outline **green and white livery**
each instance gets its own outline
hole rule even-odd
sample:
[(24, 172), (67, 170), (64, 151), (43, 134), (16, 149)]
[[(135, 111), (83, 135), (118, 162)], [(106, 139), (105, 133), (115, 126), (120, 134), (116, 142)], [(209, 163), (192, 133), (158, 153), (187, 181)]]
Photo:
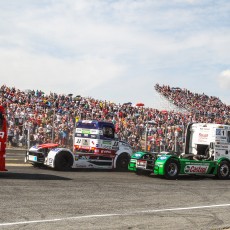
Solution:
[[(180, 175), (213, 175), (220, 179), (228, 179), (230, 172), (230, 126), (228, 125), (215, 124), (197, 123), (190, 123), (187, 128), (186, 132), (186, 136), (184, 152), (178, 156), (171, 154), (164, 154), (154, 158), (153, 171), (155, 175), (161, 175), (168, 179), (176, 179)], [(148, 158), (144, 164), (144, 158), (142, 155), (141, 159), (136, 159), (136, 169), (132, 171), (138, 171), (138, 169), (145, 171), (150, 169), (144, 167), (148, 165)], [(130, 166), (128, 170), (132, 170)], [(130, 163), (130, 165), (132, 161), (132, 157)]]

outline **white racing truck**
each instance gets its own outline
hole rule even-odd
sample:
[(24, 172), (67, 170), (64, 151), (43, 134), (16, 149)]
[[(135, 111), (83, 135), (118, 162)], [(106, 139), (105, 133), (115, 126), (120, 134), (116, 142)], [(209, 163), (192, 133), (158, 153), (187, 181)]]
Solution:
[(132, 149), (129, 144), (119, 140), (116, 136), (114, 124), (109, 122), (92, 120), (80, 120), (76, 125), (74, 141), (73, 148), (73, 152), (70, 149), (59, 147), (58, 144), (50, 143), (32, 146), (26, 154), (25, 161), (29, 162), (35, 166), (44, 165), (48, 166), (57, 170), (68, 170), (71, 168), (83, 168), (106, 169), (116, 169), (120, 171), (124, 171), (128, 169), (128, 165), (130, 158), (132, 154)]

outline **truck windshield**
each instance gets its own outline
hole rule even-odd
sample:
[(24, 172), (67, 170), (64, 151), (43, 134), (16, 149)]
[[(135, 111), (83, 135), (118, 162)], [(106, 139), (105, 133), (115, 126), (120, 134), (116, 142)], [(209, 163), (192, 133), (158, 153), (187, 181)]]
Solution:
[(94, 123), (80, 123), (80, 122), (76, 124), (76, 128), (91, 129), (97, 129), (98, 128), (96, 124)]

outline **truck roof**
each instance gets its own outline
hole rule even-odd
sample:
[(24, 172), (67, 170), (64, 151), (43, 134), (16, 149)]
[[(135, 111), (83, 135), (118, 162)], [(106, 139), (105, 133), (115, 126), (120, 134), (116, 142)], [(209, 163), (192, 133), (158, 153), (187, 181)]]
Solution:
[(106, 126), (107, 128), (108, 126), (114, 128), (114, 124), (111, 122), (104, 121), (90, 120), (81, 120), (77, 122), (76, 127), (76, 128), (80, 128), (95, 129), (100, 129)]

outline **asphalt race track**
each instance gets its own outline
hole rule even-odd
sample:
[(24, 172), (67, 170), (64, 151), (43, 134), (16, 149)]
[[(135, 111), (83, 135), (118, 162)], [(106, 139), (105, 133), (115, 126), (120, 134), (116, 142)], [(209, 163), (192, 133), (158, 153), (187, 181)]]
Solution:
[(8, 172), (0, 173), (1, 184), (0, 189), (0, 202), (1, 206), (0, 225), (0, 229), (87, 229), (126, 229), (130, 230), (139, 229), (228, 229), (230, 226), (230, 180), (224, 181), (202, 177), (182, 177), (177, 180), (173, 181), (166, 180), (152, 175), (148, 177), (144, 176), (139, 176), (130, 172), (100, 171), (84, 170), (74, 170), (67, 172), (59, 172), (45, 168), (34, 168), (31, 166), (23, 163), (24, 157), (23, 153), (17, 152), (7, 154), (7, 166)]

